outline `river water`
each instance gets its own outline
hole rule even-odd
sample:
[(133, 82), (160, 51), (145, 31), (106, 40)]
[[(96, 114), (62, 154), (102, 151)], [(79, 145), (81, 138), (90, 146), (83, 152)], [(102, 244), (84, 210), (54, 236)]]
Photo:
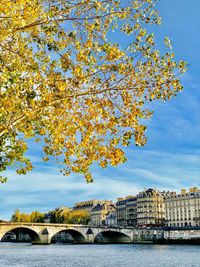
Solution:
[(40, 246), (20, 243), (0, 243), (0, 267), (59, 267), (113, 267), (182, 267), (200, 267), (200, 246), (184, 245), (144, 245), (124, 244), (120, 245), (116, 244), (110, 245), (68, 245), (70, 244), (60, 245), (55, 244), (53, 245)]

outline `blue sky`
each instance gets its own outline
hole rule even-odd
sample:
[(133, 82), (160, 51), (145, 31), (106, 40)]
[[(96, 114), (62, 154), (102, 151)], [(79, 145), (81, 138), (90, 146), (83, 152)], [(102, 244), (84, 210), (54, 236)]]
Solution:
[(165, 103), (153, 103), (155, 112), (151, 120), (149, 120), (147, 134), (148, 138), (148, 142), (145, 147), (141, 148), (131, 147), (126, 150), (128, 161), (124, 164), (114, 168), (101, 169), (93, 168), (94, 184), (87, 184), (82, 176), (72, 175), (65, 177), (60, 174), (56, 165), (52, 162), (45, 165), (40, 160), (40, 154), (38, 144), (30, 144), (30, 149), (29, 153), (35, 166), (34, 170), (25, 176), (17, 176), (13, 170), (8, 171), (8, 182), (0, 186), (0, 219), (10, 219), (12, 212), (17, 208), (24, 212), (31, 212), (32, 210), (47, 211), (59, 206), (72, 206), (75, 202), (94, 198), (107, 199), (115, 199), (120, 196), (124, 196), (136, 193), (148, 187), (156, 187), (163, 190), (175, 190), (179, 191), (182, 187), (200, 186), (200, 79), (200, 48), (200, 15), (199, 17), (200, 4), (199, 0), (161, 0), (158, 4), (158, 9), (162, 18), (162, 26), (155, 29), (155, 31), (158, 41), (164, 38), (164, 36), (169, 36), (172, 41), (174, 50), (177, 58), (186, 60), (190, 65), (189, 69), (183, 78), (183, 82), (184, 88), (183, 92), (169, 102)]

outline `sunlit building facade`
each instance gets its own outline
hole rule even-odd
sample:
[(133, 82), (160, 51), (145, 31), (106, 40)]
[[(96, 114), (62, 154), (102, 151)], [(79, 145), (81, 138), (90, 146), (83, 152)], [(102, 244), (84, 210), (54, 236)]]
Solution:
[(186, 189), (182, 189), (180, 194), (172, 193), (165, 198), (166, 216), (166, 225), (169, 226), (183, 227), (187, 226), (200, 226), (200, 191), (197, 187), (193, 187), (192, 189), (191, 187), (187, 193)]
[(97, 226), (106, 225), (106, 219), (109, 214), (114, 211), (116, 211), (116, 209), (112, 202), (112, 201), (105, 200), (103, 203), (99, 203), (94, 207), (92, 209), (90, 215), (91, 213), (90, 224), (92, 226)]
[(165, 192), (161, 192), (156, 189), (152, 189), (150, 188), (146, 190), (145, 190), (137, 195), (137, 226), (141, 227), (152, 226), (160, 226), (165, 224), (165, 209), (164, 198)]

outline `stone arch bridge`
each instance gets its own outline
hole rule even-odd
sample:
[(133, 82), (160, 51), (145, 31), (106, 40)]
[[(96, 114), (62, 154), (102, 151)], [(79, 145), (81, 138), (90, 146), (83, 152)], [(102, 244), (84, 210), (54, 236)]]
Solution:
[(20, 232), (24, 233), (29, 234), (30, 238), (31, 238), (32, 244), (50, 244), (53, 238), (57, 234), (61, 232), (69, 233), (72, 237), (74, 243), (99, 243), (97, 242), (106, 243), (133, 243), (137, 234), (136, 230), (133, 228), (109, 227), (93, 227), (86, 225), (80, 225), (58, 224), (31, 223), (13, 223), (9, 222), (7, 223), (0, 223), (0, 241), (2, 241), (6, 234), (12, 232)]

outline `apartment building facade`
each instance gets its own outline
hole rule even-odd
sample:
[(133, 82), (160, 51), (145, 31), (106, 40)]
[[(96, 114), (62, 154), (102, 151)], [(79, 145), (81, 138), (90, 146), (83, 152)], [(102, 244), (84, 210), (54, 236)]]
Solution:
[(165, 213), (164, 196), (164, 192), (161, 192), (155, 189), (150, 188), (146, 190), (145, 190), (137, 195), (137, 226), (140, 227), (153, 226), (157, 226), (164, 225), (165, 221)]
[(92, 200), (84, 201), (76, 203), (75, 204), (73, 208), (73, 210), (84, 210), (88, 212), (90, 214), (92, 209), (98, 204), (103, 203), (103, 201), (101, 200), (94, 199)]
[(102, 203), (98, 203), (97, 205), (92, 208), (91, 212), (90, 223), (88, 223), (92, 226), (98, 226), (105, 225), (106, 223), (106, 219), (108, 215), (112, 212), (116, 211), (116, 209), (112, 201), (107, 201), (107, 200)]
[(170, 194), (165, 198), (166, 220), (166, 225), (169, 226), (183, 227), (188, 226), (200, 226), (200, 190), (196, 187), (192, 187), (194, 188), (190, 188), (188, 192), (184, 189), (182, 189), (180, 194), (176, 194), (175, 192)]
[(137, 197), (135, 196), (128, 196), (130, 197), (126, 197), (126, 225), (129, 226), (133, 226), (133, 227), (137, 225)]
[(120, 227), (121, 224), (121, 226), (126, 225), (126, 202), (127, 202), (126, 198), (120, 197), (122, 198), (117, 198), (116, 207), (117, 223)]
[(116, 204), (117, 223), (119, 225), (136, 226), (137, 224), (137, 197), (135, 196), (127, 196), (123, 198), (118, 198)]

